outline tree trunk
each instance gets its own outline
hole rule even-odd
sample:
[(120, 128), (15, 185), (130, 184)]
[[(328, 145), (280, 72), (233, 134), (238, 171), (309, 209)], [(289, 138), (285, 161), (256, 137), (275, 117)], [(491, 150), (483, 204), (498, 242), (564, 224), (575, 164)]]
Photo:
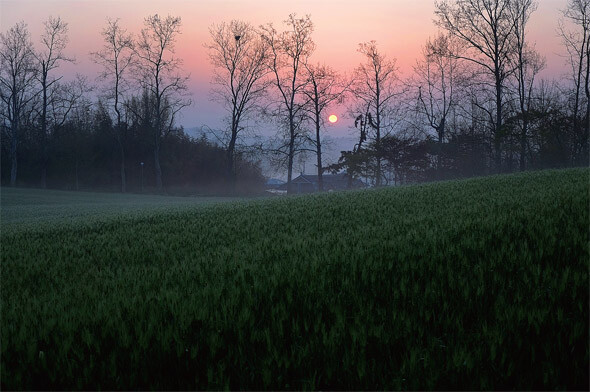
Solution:
[(438, 145), (437, 168), (439, 172), (439, 176), (440, 174), (441, 167), (442, 165), (441, 161), (442, 147), (442, 135), (439, 129), (438, 138)]
[(444, 139), (445, 131), (445, 119), (443, 116), (437, 130), (438, 136), (438, 147), (437, 166), (438, 176), (440, 180), (442, 177), (442, 148)]
[[(40, 183), (41, 188), (46, 189), (47, 187), (47, 171), (46, 167), (47, 165), (47, 161), (43, 156), (42, 160), (41, 177), (41, 185)], [(43, 154), (45, 157), (45, 150)]]
[[(584, 53), (585, 39), (580, 52), (579, 62), (577, 71), (577, 75), (575, 97), (574, 101), (573, 122), (573, 127), (574, 137), (577, 138), (579, 134), (579, 125), (578, 120), (579, 110), (580, 92), (581, 88), (583, 67)], [(583, 140), (580, 146), (580, 151), (577, 151), (577, 147), (574, 147), (573, 155), (571, 158), (571, 164), (575, 165), (578, 160), (578, 156), (581, 151), (583, 151)], [(584, 38), (586, 38), (586, 34), (584, 34)]]
[(41, 128), (42, 157), (41, 158), (42, 163), (41, 174), (41, 188), (47, 188), (47, 179), (46, 181), (47, 173), (48, 154), (47, 147), (47, 94), (47, 84), (46, 80), (47, 76), (44, 72), (42, 83), (43, 97), (42, 105)]
[(494, 138), (495, 162), (496, 170), (499, 174), (501, 171), (501, 164), (502, 142), (502, 87), (500, 77), (496, 72), (496, 122)]
[(527, 135), (528, 121), (527, 116), (523, 111), (523, 121), (521, 133), (520, 138), (520, 171), (524, 171), (526, 168), (525, 169), (526, 159)]
[(324, 190), (323, 184), (323, 180), (322, 173), (323, 175), (322, 160), (322, 155), (320, 135), (320, 117), (319, 110), (316, 103), (316, 133), (317, 155), (317, 162), (318, 184), (318, 189), (320, 192)]
[(376, 115), (376, 138), (375, 142), (376, 152), (376, 186), (378, 187), (382, 185), (381, 154), (381, 146), (380, 119), (381, 121), (380, 114), (380, 91), (378, 83), (377, 86)]
[(78, 162), (78, 158), (76, 156), (75, 165), (75, 185), (76, 191), (79, 191), (79, 173), (78, 166), (79, 166)]
[(124, 146), (121, 140), (119, 140), (119, 144), (121, 156), (120, 175), (121, 173), (121, 191), (122, 193), (126, 193), (126, 183), (125, 162), (125, 153)]
[(513, 171), (513, 162), (514, 158), (513, 147), (513, 141), (511, 137), (508, 142), (508, 150), (507, 167), (507, 171), (508, 173), (512, 173)]
[(582, 148), (583, 164), (588, 165), (589, 156), (590, 150), (589, 152), (590, 120), (590, 37), (588, 37), (586, 45), (586, 61), (585, 84), (585, 92), (587, 100), (585, 124), (584, 129), (585, 129), (582, 140)]
[(295, 143), (295, 138), (294, 121), (292, 113), (289, 118), (290, 122), (290, 139), (289, 143), (288, 164), (287, 192), (288, 194), (292, 193), (292, 174), (294, 157)]
[(292, 193), (292, 174), (293, 170), (294, 152), (294, 141), (292, 137), (289, 143), (288, 165), (287, 192), (288, 194)]
[(154, 164), (156, 180), (156, 186), (158, 191), (162, 191), (163, 186), (162, 179), (162, 173), (160, 163), (160, 159), (159, 155), (160, 149), (160, 145), (162, 137), (162, 125), (161, 98), (159, 84), (159, 67), (156, 72), (156, 89), (155, 93), (156, 101), (156, 120), (155, 129), (154, 152)]
[(589, 139), (590, 133), (590, 104), (586, 112), (586, 120), (585, 131), (583, 137), (583, 164), (588, 166), (590, 158), (589, 156), (590, 150), (590, 137)]
[(231, 138), (228, 146), (227, 155), (227, 174), (229, 186), (230, 193), (235, 193), (236, 189), (236, 182), (235, 159), (235, 146), (237, 138), (237, 133), (234, 128), (232, 132)]
[(160, 163), (159, 153), (160, 151), (160, 147), (159, 143), (156, 143), (156, 145), (154, 149), (154, 162), (156, 181), (156, 186), (159, 192), (160, 191), (161, 191), (163, 187), (162, 178), (162, 173)]
[[(11, 158), (11, 165), (10, 184), (12, 187), (16, 186), (17, 170), (17, 130), (13, 129), (10, 148)], [(15, 128), (17, 127), (12, 127)]]

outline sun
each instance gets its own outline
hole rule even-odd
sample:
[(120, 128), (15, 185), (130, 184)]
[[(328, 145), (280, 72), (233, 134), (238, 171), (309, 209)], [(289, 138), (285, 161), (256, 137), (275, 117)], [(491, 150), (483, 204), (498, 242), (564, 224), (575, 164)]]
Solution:
[(330, 115), (328, 119), (330, 123), (336, 123), (338, 121), (338, 117), (336, 115), (332, 114), (333, 115)]

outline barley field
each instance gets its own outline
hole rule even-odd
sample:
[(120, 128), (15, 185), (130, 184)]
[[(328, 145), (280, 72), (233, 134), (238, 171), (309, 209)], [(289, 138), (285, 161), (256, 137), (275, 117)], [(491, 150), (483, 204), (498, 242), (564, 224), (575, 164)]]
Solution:
[(526, 389), (589, 389), (589, 244), (590, 170), (570, 169), (516, 174), (404, 187), (257, 200), (204, 200), (128, 195), (106, 195), (1, 188), (1, 389)]

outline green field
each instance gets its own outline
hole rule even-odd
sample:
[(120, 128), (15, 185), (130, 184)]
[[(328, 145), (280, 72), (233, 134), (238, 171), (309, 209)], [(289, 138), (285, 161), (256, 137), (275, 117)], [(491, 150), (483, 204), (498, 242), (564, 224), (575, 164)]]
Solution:
[(1, 389), (539, 389), (589, 389), (589, 247), (590, 169), (569, 169), (501, 176), (396, 188), (222, 203), (206, 200), (2, 189), (1, 280)]

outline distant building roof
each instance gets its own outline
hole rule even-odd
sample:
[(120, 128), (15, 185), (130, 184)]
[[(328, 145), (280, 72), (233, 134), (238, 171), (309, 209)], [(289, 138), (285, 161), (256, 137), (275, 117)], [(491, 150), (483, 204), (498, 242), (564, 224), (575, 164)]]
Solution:
[[(337, 174), (322, 174), (323, 188), (325, 191), (336, 190), (342, 190), (356, 188), (362, 188), (366, 186), (363, 182), (357, 179), (353, 179), (351, 181), (346, 173), (341, 173)], [(319, 185), (318, 175), (312, 175), (302, 174), (292, 180), (293, 189), (295, 193), (305, 193), (318, 191)], [(285, 183), (278, 188), (287, 190), (287, 184)]]
[(278, 179), (272, 178), (270, 178), (266, 181), (266, 185), (270, 185), (274, 186), (281, 185), (285, 183), (286, 182)]

